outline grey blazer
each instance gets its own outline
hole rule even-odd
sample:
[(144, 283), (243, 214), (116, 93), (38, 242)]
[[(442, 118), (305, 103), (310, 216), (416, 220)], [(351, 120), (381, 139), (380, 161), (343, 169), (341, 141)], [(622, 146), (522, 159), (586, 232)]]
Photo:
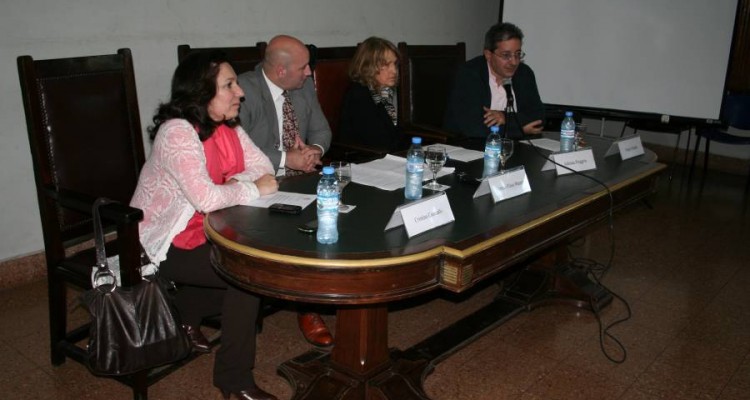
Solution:
[[(270, 159), (274, 167), (278, 169), (281, 158), (281, 151), (279, 151), (280, 137), (277, 117), (273, 100), (268, 86), (262, 75), (262, 63), (256, 66), (255, 70), (242, 73), (238, 78), (238, 83), (245, 93), (245, 98), (240, 108), (239, 115), (242, 126), (252, 140)], [(312, 79), (308, 78), (301, 89), (290, 91), (291, 99), (299, 125), (301, 139), (308, 145), (317, 144), (327, 151), (330, 145), (332, 132), (318, 102)]]

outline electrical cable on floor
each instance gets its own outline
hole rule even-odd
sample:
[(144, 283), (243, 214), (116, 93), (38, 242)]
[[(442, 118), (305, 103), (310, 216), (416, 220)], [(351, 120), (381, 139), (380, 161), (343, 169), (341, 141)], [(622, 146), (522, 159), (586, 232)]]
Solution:
[[(627, 358), (627, 351), (621, 341), (614, 336), (610, 331), (610, 329), (630, 319), (632, 315), (631, 309), (628, 302), (621, 296), (611, 290), (601, 283), (601, 281), (612, 266), (615, 252), (614, 223), (613, 215), (614, 207), (614, 201), (612, 193), (609, 187), (603, 182), (591, 176), (572, 169), (555, 161), (545, 155), (528, 139), (525, 141), (531, 146), (538, 155), (558, 166), (566, 169), (578, 175), (588, 178), (603, 187), (606, 191), (610, 202), (608, 210), (608, 221), (609, 243), (610, 250), (608, 259), (606, 264), (602, 264), (593, 260), (573, 258), (568, 248), (568, 252), (571, 259), (570, 266), (579, 268), (584, 271), (598, 285), (623, 303), (627, 311), (626, 316), (615, 321), (605, 326), (601, 316), (600, 311), (592, 299), (588, 299), (592, 311), (597, 321), (599, 329), (599, 342), (602, 353), (612, 362), (619, 364), (624, 362)], [(604, 345), (605, 338), (611, 339), (622, 352), (622, 358), (616, 358), (610, 355)]]

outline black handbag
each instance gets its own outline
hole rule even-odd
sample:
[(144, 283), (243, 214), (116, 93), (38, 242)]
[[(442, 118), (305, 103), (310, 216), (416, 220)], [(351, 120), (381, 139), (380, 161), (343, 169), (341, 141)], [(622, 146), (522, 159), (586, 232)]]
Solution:
[(178, 361), (188, 356), (191, 350), (191, 345), (171, 301), (167, 288), (170, 283), (156, 274), (143, 277), (142, 281), (131, 287), (122, 287), (117, 285), (117, 278), (107, 264), (103, 231), (98, 209), (100, 205), (113, 202), (106, 199), (97, 199), (93, 207), (93, 216), (97, 262), (96, 271), (92, 276), (92, 289), (83, 294), (83, 302), (91, 315), (90, 333), (87, 354), (88, 365), (94, 374), (117, 376), (124, 375)]

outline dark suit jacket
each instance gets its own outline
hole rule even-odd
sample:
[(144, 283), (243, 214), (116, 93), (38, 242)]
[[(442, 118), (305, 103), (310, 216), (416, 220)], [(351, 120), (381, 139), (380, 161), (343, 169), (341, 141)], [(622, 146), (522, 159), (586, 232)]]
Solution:
[[(253, 141), (269, 158), (276, 169), (280, 166), (281, 154), (279, 150), (280, 136), (275, 106), (268, 86), (262, 74), (262, 63), (252, 71), (248, 71), (238, 76), (238, 83), (245, 93), (245, 99), (240, 108), (239, 116), (243, 127)], [(301, 89), (291, 91), (290, 95), (299, 126), (301, 139), (307, 144), (316, 144), (321, 146), (324, 151), (328, 150), (331, 140), (331, 130), (318, 102), (312, 79), (307, 79)]]
[[(466, 62), (457, 73), (453, 89), (449, 97), (444, 118), (444, 130), (465, 135), (469, 137), (486, 137), (490, 130), (483, 122), (483, 106), (489, 107), (491, 100), (491, 92), (489, 86), (489, 72), (486, 59), (481, 55)], [(544, 120), (544, 106), (539, 95), (534, 73), (526, 64), (521, 63), (512, 79), (518, 113), (518, 121), (521, 127), (535, 120)], [(521, 138), (516, 129), (516, 134), (510, 137)]]
[(368, 88), (353, 81), (344, 96), (339, 126), (339, 137), (342, 142), (364, 146), (376, 150), (383, 150), (391, 152), (405, 148), (399, 126), (393, 124), (384, 106), (376, 104), (372, 98)]

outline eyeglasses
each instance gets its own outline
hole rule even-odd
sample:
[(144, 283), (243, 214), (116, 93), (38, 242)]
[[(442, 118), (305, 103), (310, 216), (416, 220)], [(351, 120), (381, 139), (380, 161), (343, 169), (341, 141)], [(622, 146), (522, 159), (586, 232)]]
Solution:
[(523, 61), (526, 55), (526, 53), (521, 51), (513, 53), (508, 52), (504, 52), (499, 54), (492, 52), (493, 55), (499, 58), (504, 61), (509, 61), (513, 58), (514, 58), (519, 61)]

